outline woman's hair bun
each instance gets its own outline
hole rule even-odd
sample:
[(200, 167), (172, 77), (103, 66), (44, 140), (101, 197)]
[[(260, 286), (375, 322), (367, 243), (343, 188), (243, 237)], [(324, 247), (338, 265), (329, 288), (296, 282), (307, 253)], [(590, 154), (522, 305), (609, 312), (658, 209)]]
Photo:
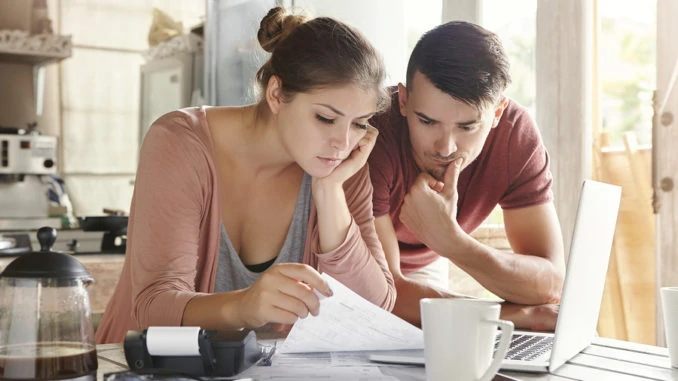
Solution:
[(260, 27), (257, 36), (259, 42), (262, 48), (269, 53), (273, 51), (279, 42), (285, 38), (298, 26), (306, 22), (310, 17), (306, 14), (292, 14), (282, 7), (275, 7), (270, 10), (260, 23)]

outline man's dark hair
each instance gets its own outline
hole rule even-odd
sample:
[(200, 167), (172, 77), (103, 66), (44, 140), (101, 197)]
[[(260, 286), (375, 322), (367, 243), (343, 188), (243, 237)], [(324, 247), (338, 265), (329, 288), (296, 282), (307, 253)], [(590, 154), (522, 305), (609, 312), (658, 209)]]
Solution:
[(409, 93), (411, 89), (413, 77), (417, 71), (424, 75), (440, 90), (456, 99), (479, 108), (497, 101), (510, 81), (510, 64), (498, 36), (475, 24), (459, 21), (453, 21), (441, 25), (425, 33), (417, 43), (410, 57), (407, 70), (406, 82)]

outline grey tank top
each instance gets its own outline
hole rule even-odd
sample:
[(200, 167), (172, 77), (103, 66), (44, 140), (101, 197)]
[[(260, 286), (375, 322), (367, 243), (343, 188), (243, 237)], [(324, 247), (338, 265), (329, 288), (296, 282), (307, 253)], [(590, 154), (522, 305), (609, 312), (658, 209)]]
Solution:
[[(305, 173), (303, 177), (292, 220), (284, 242), (280, 252), (273, 263), (298, 263), (302, 262), (306, 239), (306, 235), (312, 199), (311, 184), (311, 176)], [(260, 277), (261, 273), (250, 271), (243, 263), (233, 246), (222, 222), (221, 229), (218, 262), (215, 280), (214, 292), (223, 292), (232, 291), (249, 287)]]

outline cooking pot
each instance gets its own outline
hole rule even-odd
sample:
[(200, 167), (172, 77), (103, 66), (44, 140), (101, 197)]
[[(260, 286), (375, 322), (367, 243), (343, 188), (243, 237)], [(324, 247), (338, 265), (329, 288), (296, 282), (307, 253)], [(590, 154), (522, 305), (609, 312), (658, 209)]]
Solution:
[(125, 253), (126, 249), (128, 216), (116, 215), (114, 216), (87, 216), (78, 218), (80, 228), (84, 231), (104, 231), (101, 244), (101, 253)]

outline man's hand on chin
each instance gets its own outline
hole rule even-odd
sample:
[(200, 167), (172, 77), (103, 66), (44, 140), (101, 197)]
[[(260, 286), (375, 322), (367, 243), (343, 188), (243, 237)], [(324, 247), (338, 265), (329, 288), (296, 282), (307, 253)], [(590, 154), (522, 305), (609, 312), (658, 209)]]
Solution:
[(559, 304), (525, 305), (516, 304), (508, 302), (502, 303), (500, 318), (505, 320), (509, 320), (513, 322), (516, 329), (520, 329), (545, 332), (551, 332), (555, 331), (556, 324), (559, 308)]

